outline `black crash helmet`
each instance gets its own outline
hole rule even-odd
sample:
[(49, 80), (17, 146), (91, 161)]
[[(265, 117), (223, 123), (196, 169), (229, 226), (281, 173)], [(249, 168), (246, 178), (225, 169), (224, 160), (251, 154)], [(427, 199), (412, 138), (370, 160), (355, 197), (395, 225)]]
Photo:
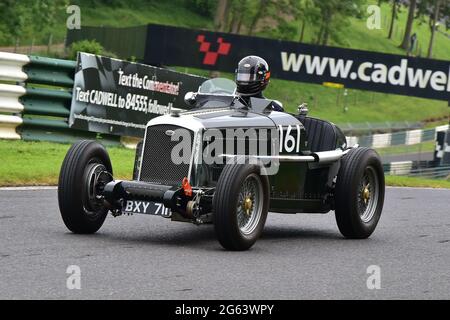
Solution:
[(240, 61), (237, 68), (236, 72), (236, 76), (237, 92), (242, 95), (257, 95), (261, 93), (267, 86), (269, 82), (270, 77), (270, 73), (268, 64), (265, 60), (260, 57), (256, 56), (247, 56)]

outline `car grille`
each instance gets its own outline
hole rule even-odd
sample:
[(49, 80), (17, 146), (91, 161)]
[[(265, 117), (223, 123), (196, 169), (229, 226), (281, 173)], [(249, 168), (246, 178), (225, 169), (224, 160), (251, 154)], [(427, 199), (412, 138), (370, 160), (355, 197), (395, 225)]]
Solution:
[[(173, 186), (180, 185), (184, 177), (188, 177), (190, 163), (175, 164), (171, 159), (172, 148), (181, 142), (177, 141), (171, 141), (171, 136), (166, 134), (166, 130), (187, 129), (172, 125), (154, 125), (147, 128), (143, 157), (141, 161), (142, 165), (140, 175), (140, 180), (143, 181)], [(193, 142), (194, 134), (190, 129), (191, 143)], [(190, 154), (186, 158), (191, 159)]]

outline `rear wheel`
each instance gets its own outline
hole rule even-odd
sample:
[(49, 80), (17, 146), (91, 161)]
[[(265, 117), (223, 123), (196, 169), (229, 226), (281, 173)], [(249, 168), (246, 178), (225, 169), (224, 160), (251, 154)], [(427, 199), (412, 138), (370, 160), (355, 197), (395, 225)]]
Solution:
[(380, 218), (384, 201), (385, 185), (383, 169), (379, 156), (374, 150), (367, 148), (358, 148), (350, 150), (348, 154), (343, 157), (336, 183), (335, 198), (335, 215), (338, 227), (343, 236), (350, 238), (367, 238), (372, 234), (376, 227)]
[(260, 167), (256, 165), (240, 164), (227, 164), (224, 169), (217, 184), (213, 202), (214, 212), (214, 224), (217, 237), (222, 246), (228, 250), (247, 250), (253, 245), (262, 233), (267, 216), (269, 200), (269, 184), (267, 176), (260, 174)]
[(100, 194), (107, 183), (113, 180), (111, 164), (109, 156), (105, 148), (100, 144), (94, 141), (83, 140), (76, 143), (70, 148), (63, 162), (60, 173), (58, 188), (58, 198), (59, 206), (62, 218), (67, 228), (74, 233), (86, 234), (95, 233), (102, 225), (109, 210), (104, 207), (102, 198)]

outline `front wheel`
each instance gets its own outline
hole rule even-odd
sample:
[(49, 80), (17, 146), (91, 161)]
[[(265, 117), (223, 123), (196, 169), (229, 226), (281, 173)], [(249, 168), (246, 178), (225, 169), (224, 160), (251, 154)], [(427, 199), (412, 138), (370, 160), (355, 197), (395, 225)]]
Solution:
[(70, 148), (63, 162), (60, 173), (58, 188), (58, 198), (59, 206), (62, 218), (67, 228), (74, 233), (85, 234), (95, 233), (102, 225), (109, 210), (104, 207), (101, 195), (103, 188), (108, 182), (112, 181), (112, 169), (109, 156), (105, 148), (100, 144), (94, 141), (83, 140), (76, 143)]
[(383, 168), (379, 156), (374, 150), (367, 148), (358, 148), (350, 150), (342, 159), (341, 165), (336, 182), (335, 197), (335, 215), (337, 224), (340, 231), (346, 238), (362, 239), (370, 236), (374, 231), (380, 218), (383, 207), (385, 190), (385, 184)]
[(268, 211), (269, 201), (269, 182), (266, 175), (260, 175), (260, 168), (258, 165), (240, 164), (227, 164), (222, 172), (217, 184), (213, 202), (214, 213), (213, 217), (216, 234), (221, 245), (228, 250), (240, 251), (249, 249), (256, 241), (262, 233), (265, 223)]

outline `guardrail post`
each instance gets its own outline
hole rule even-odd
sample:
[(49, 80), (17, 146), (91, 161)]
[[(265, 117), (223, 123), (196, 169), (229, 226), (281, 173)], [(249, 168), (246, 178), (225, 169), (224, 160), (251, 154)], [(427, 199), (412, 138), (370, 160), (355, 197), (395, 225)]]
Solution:
[(21, 139), (21, 136), (16, 132), (16, 128), (22, 124), (23, 122), (21, 117), (12, 115), (1, 115), (0, 113), (0, 138), (3, 139), (7, 139), (16, 140)]

